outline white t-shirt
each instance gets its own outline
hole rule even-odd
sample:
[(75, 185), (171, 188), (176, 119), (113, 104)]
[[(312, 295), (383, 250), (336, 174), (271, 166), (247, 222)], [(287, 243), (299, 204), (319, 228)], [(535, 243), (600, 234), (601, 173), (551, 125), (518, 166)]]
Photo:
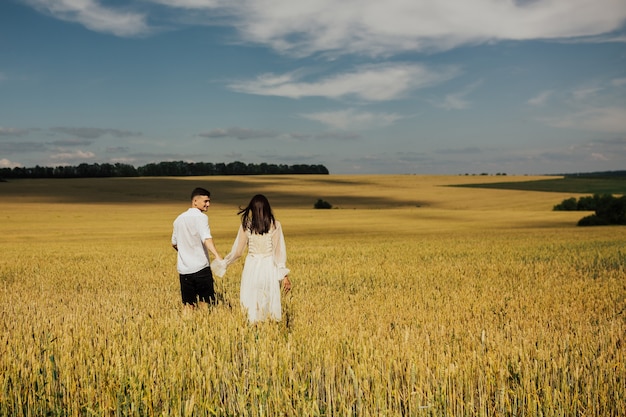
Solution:
[(204, 240), (212, 238), (209, 226), (208, 217), (196, 208), (190, 208), (178, 216), (173, 223), (173, 231), (171, 241), (172, 245), (177, 245), (177, 269), (180, 274), (191, 274), (199, 271), (209, 266), (210, 264), (208, 251), (204, 245)]

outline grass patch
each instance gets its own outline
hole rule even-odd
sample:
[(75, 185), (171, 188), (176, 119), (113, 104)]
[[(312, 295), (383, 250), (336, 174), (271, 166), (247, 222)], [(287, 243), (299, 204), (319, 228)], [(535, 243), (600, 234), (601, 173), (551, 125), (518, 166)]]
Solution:
[(451, 186), (458, 187), (481, 188), (514, 190), (552, 192), (566, 192), (584, 194), (626, 194), (626, 178), (578, 178), (566, 177), (561, 178), (514, 182), (506, 182), (471, 184), (459, 184)]

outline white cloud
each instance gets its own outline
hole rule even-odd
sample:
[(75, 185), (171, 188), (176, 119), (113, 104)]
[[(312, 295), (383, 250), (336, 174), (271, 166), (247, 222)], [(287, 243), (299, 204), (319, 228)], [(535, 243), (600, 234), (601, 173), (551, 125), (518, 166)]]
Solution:
[(318, 139), (342, 140), (342, 141), (359, 139), (361, 137), (360, 134), (353, 132), (323, 132), (314, 135), (313, 138)]
[(0, 126), (0, 136), (23, 136), (27, 134), (31, 129), (27, 129), (9, 128)]
[(474, 146), (469, 146), (467, 147), (462, 148), (444, 149), (436, 150), (435, 153), (453, 155), (457, 154), (459, 155), (478, 154), (482, 153), (482, 152), (481, 148)]
[(243, 0), (226, 2), (193, 0), (155, 0), (160, 4), (182, 9), (209, 10), (215, 11), (216, 6), (229, 15), (245, 41), (269, 45), (276, 50), (297, 55), (308, 55), (321, 52), (342, 53), (355, 53), (369, 55), (388, 55), (404, 51), (447, 50), (459, 46), (501, 40), (556, 39), (594, 37), (612, 32), (623, 24), (626, 13), (623, 0), (559, 0), (526, 2), (512, 1), (474, 0), (470, 1), (444, 0), (435, 1), (425, 0), (345, 0), (341, 1), (327, 0)]
[(620, 78), (616, 79), (613, 79), (611, 82), (612, 85), (617, 87), (621, 87), (626, 85), (626, 78)]
[(364, 65), (351, 72), (342, 73), (313, 81), (301, 81), (302, 73), (294, 73), (278, 75), (272, 74), (266, 74), (258, 77), (254, 80), (231, 83), (229, 87), (236, 91), (250, 94), (280, 96), (291, 98), (298, 98), (314, 96), (336, 99), (347, 97), (355, 97), (359, 99), (370, 101), (382, 101), (396, 99), (403, 97), (410, 91), (435, 85), (454, 77), (459, 73), (458, 69), (451, 67), (434, 69), (418, 64), (391, 63), (387, 64)]
[(13, 162), (5, 158), (1, 158), (3, 159), (0, 159), (0, 168), (7, 168), (22, 167), (23, 165), (19, 163)]
[(613, 43), (626, 43), (626, 35), (610, 33), (606, 34), (596, 35), (592, 36), (578, 37), (566, 39), (563, 38), (558, 40), (559, 43), (572, 44), (590, 44)]
[(544, 122), (552, 126), (561, 128), (578, 129), (601, 132), (614, 133), (626, 133), (626, 108), (622, 107), (603, 107), (601, 108), (591, 108), (583, 110), (558, 118), (552, 118), (544, 119)]
[(280, 135), (276, 132), (271, 130), (259, 129), (253, 129), (238, 127), (231, 127), (225, 129), (221, 128), (217, 128), (207, 132), (200, 133), (196, 136), (208, 138), (223, 138), (227, 137), (236, 138), (241, 140), (261, 138), (274, 138)]
[(302, 117), (322, 123), (333, 128), (345, 130), (350, 129), (360, 129), (387, 126), (404, 117), (396, 114), (383, 113), (359, 112), (353, 109), (346, 110), (303, 114)]
[(22, 0), (38, 10), (60, 19), (79, 23), (91, 30), (121, 36), (136, 36), (151, 32), (150, 19), (174, 25), (190, 24), (229, 24), (237, 29), (243, 41), (266, 45), (280, 52), (303, 56), (319, 53), (347, 54), (351, 53), (375, 56), (387, 56), (406, 51), (429, 51), (446, 50), (460, 46), (502, 40), (552, 39), (562, 41), (569, 38), (578, 40), (591, 39), (596, 42), (624, 41), (623, 37), (617, 39), (606, 37), (622, 26), (626, 15), (623, 0), (553, 0), (547, 1), (441, 0), (437, 1), (425, 0), (300, 0), (154, 0), (132, 3), (132, 7), (112, 7), (103, 0)]
[(459, 92), (447, 94), (442, 100), (438, 101), (434, 101), (434, 106), (442, 108), (446, 110), (460, 110), (464, 109), (469, 108), (471, 104), (469, 100), (465, 98), (472, 92), (482, 83), (482, 79), (476, 82), (469, 85)]
[(527, 103), (532, 106), (542, 106), (546, 104), (548, 100), (552, 95), (553, 91), (549, 90), (548, 91), (544, 91), (540, 93), (534, 97), (530, 99), (529, 99)]
[(53, 132), (66, 134), (84, 139), (95, 139), (108, 134), (118, 138), (122, 138), (141, 135), (140, 133), (116, 129), (106, 128), (104, 129), (100, 128), (78, 127), (54, 127), (50, 129)]
[(465, 100), (463, 96), (458, 94), (449, 94), (445, 96), (442, 102), (440, 102), (437, 106), (446, 110), (460, 110), (468, 108), (470, 105), (469, 101)]
[(593, 153), (592, 152), (591, 157), (593, 160), (604, 161), (608, 161), (611, 160), (602, 154), (598, 153)]
[(174, 8), (191, 9), (214, 9), (214, 8), (227, 6), (230, 2), (227, 0), (150, 0), (154, 3), (157, 3), (163, 5)]
[(82, 139), (78, 139), (74, 138), (72, 139), (56, 140), (49, 143), (51, 145), (53, 145), (59, 147), (67, 147), (84, 146), (88, 146), (92, 144), (92, 140)]
[(72, 152), (61, 152), (54, 154), (50, 155), (51, 159), (56, 161), (63, 160), (76, 161), (91, 160), (96, 156), (93, 152), (89, 151), (83, 151), (79, 150)]
[(574, 90), (572, 94), (575, 100), (580, 101), (587, 99), (594, 96), (598, 92), (602, 91), (602, 88), (598, 87), (583, 87), (578, 89)]
[(58, 19), (66, 21), (78, 23), (93, 31), (113, 34), (117, 36), (124, 37), (137, 36), (147, 34), (150, 30), (145, 13), (141, 13), (135, 12), (121, 8), (113, 8), (104, 6), (96, 0), (24, 0), (25, 3), (29, 4), (39, 11), (53, 16)]

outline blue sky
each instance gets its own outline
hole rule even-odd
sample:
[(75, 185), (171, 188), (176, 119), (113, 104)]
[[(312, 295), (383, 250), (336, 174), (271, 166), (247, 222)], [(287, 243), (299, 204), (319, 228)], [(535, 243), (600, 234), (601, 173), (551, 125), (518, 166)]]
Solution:
[(1, 0), (0, 5), (0, 167), (77, 165), (81, 163), (127, 163), (136, 166), (163, 161), (323, 164), (334, 174), (457, 174), (472, 173), (543, 174), (626, 169), (626, 0), (296, 0)]

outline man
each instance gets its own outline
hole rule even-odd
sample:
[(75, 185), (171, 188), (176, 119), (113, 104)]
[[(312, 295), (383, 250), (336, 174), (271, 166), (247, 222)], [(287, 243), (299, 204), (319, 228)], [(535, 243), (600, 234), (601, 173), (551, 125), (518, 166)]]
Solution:
[(183, 304), (195, 306), (199, 302), (214, 303), (215, 299), (213, 275), (210, 266), (209, 251), (218, 260), (222, 260), (214, 244), (209, 226), (208, 218), (205, 214), (210, 205), (210, 192), (202, 188), (195, 188), (191, 195), (191, 207), (177, 217), (173, 223), (173, 231), (171, 239), (172, 246), (177, 252), (177, 270), (179, 274), (182, 299)]

